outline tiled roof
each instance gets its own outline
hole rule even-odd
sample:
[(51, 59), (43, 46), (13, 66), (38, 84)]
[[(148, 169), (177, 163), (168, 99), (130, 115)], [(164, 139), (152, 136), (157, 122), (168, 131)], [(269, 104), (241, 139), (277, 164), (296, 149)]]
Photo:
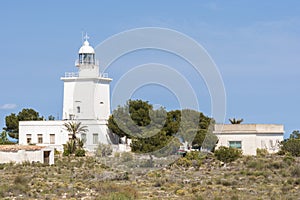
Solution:
[(31, 151), (41, 150), (41, 149), (45, 148), (44, 146), (28, 145), (0, 145), (0, 151), (11, 152), (15, 152), (20, 150)]

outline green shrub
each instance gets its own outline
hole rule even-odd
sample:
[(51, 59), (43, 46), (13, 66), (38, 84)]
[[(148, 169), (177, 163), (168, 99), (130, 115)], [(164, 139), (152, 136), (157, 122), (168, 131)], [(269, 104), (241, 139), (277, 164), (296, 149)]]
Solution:
[(6, 165), (4, 164), (0, 164), (0, 170), (3, 170), (4, 169)]
[(200, 152), (198, 151), (190, 151), (192, 152), (188, 152), (185, 156), (185, 158), (187, 158), (189, 160), (200, 160)]
[(85, 155), (85, 150), (83, 149), (76, 149), (75, 154), (76, 157), (84, 157)]
[(107, 144), (99, 144), (97, 148), (96, 147), (96, 151), (95, 153), (96, 157), (106, 157), (112, 155), (113, 150), (111, 145)]
[(55, 148), (54, 151), (55, 156), (56, 155), (60, 155), (61, 152), (59, 151)]
[(275, 162), (271, 162), (268, 164), (268, 168), (271, 169), (278, 169), (285, 168), (286, 165), (282, 162), (280, 161), (273, 161)]
[(20, 176), (16, 176), (14, 180), (14, 184), (19, 184), (23, 185), (28, 183), (29, 181), (26, 177), (19, 175)]
[(268, 149), (263, 149), (257, 148), (256, 151), (256, 155), (259, 157), (264, 157), (269, 154), (267, 150)]
[(123, 152), (121, 155), (122, 161), (125, 162), (132, 161), (133, 160), (133, 156), (132, 153), (128, 152)]
[(248, 162), (246, 163), (248, 164), (246, 164), (248, 168), (253, 168), (257, 170), (261, 170), (266, 168), (266, 164), (265, 160), (261, 159), (255, 159), (257, 160), (252, 160)]
[(185, 167), (190, 167), (192, 165), (192, 161), (186, 158), (186, 157), (183, 157), (179, 158), (176, 162), (177, 165)]
[(281, 154), (285, 153), (289, 153), (293, 156), (300, 156), (300, 139), (296, 139), (292, 138), (282, 142), (281, 145), (280, 152)]
[(283, 161), (288, 165), (290, 165), (295, 162), (295, 158), (293, 156), (292, 157), (290, 153), (288, 153), (284, 156)]
[(75, 153), (76, 147), (76, 141), (72, 139), (73, 140), (68, 141), (67, 143), (63, 145), (64, 150), (63, 155), (65, 156), (69, 156), (71, 154)]
[(291, 170), (291, 175), (294, 177), (300, 177), (300, 165), (295, 165)]
[(228, 163), (236, 160), (242, 156), (242, 151), (238, 149), (229, 147), (222, 146), (215, 150), (214, 154), (218, 160), (222, 161), (226, 163)]
[(180, 166), (187, 167), (193, 166), (194, 167), (199, 167), (201, 165), (203, 157), (201, 157), (201, 152), (197, 151), (190, 151), (192, 152), (188, 152), (185, 156), (181, 158), (176, 161), (176, 164)]
[(64, 156), (69, 156), (71, 154), (69, 150), (64, 148), (63, 155)]

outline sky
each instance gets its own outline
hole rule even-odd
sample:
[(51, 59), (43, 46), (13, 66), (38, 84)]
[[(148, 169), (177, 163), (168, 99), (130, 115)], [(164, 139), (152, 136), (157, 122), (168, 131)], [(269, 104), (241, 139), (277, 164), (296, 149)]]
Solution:
[[(223, 81), (226, 93), (226, 113), (225, 122), (228, 123), (228, 118), (243, 118), (245, 123), (261, 123), (284, 124), (286, 138), (292, 131), (300, 129), (300, 120), (298, 116), (300, 112), (300, 86), (298, 82), (300, 75), (300, 2), (295, 0), (279, 1), (205, 1), (195, 0), (191, 1), (167, 0), (161, 1), (157, 0), (147, 1), (136, 0), (120, 1), (60, 1), (56, 0), (50, 1), (22, 1), (13, 0), (1, 2), (0, 10), (0, 43), (0, 72), (0, 127), (5, 125), (5, 117), (11, 113), (17, 113), (24, 108), (33, 108), (46, 117), (50, 115), (61, 118), (62, 112), (63, 84), (60, 78), (66, 72), (77, 70), (74, 63), (78, 56), (78, 50), (82, 43), (82, 32), (88, 32), (90, 44), (96, 46), (111, 36), (127, 30), (146, 27), (158, 27), (171, 29), (187, 35), (202, 45), (216, 65)], [(187, 79), (195, 90), (200, 103), (200, 110), (210, 117), (211, 113), (211, 99), (203, 78), (195, 76), (190, 65), (180, 58), (169, 53), (155, 50), (146, 50), (129, 53), (123, 56), (109, 66), (106, 71), (113, 80), (111, 87), (111, 92), (120, 78), (129, 70), (135, 66), (150, 62), (161, 63), (173, 67)], [(152, 85), (139, 88), (131, 97), (147, 100), (151, 103), (164, 106), (168, 110), (177, 109), (179, 105), (175, 95), (167, 88)]]

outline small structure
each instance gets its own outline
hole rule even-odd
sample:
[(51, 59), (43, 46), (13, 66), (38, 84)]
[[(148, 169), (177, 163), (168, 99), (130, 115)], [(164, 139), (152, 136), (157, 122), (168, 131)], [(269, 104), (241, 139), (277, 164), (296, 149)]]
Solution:
[(214, 132), (219, 139), (217, 147), (224, 146), (237, 148), (242, 150), (244, 155), (256, 155), (256, 149), (266, 149), (270, 153), (274, 153), (278, 152), (280, 142), (283, 141), (284, 131), (284, 125), (268, 124), (215, 124)]
[(0, 145), (0, 163), (5, 163), (14, 162), (18, 163), (27, 162), (38, 162), (51, 165), (54, 164), (54, 149), (49, 147), (45, 147), (32, 145), (27, 146), (21, 145)]

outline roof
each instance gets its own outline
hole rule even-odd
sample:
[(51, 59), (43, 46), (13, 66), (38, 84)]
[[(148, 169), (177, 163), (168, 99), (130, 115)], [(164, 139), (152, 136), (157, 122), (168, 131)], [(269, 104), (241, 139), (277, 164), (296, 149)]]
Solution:
[(79, 50), (79, 54), (86, 54), (84, 53), (90, 54), (94, 54), (95, 52), (93, 48), (93, 47), (90, 46), (88, 41), (87, 40), (85, 41), (84, 42), (82, 46)]
[(219, 134), (242, 134), (246, 133), (263, 134), (275, 134), (273, 133), (280, 134), (284, 134), (284, 127), (283, 125), (275, 124), (216, 124), (214, 128), (214, 133)]
[(42, 146), (30, 145), (0, 145), (0, 151), (11, 152), (16, 152), (20, 150), (31, 151), (35, 151), (40, 150), (46, 147)]

